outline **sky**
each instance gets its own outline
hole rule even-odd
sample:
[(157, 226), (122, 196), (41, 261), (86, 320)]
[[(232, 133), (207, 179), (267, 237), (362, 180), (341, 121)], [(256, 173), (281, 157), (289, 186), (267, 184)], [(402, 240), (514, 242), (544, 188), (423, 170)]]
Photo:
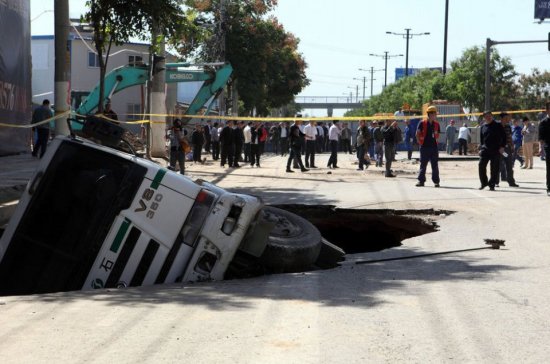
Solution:
[[(412, 34), (429, 32), (430, 35), (414, 36), (409, 41), (409, 68), (443, 67), (445, 0), (278, 0), (278, 5), (273, 14), (286, 29), (300, 39), (299, 48), (308, 65), (306, 73), (312, 83), (298, 96), (349, 96), (351, 91), (355, 97), (358, 85), (360, 100), (363, 94), (363, 77), (367, 78), (365, 95), (370, 96), (370, 73), (358, 70), (374, 68), (380, 72), (374, 72), (373, 91), (375, 95), (381, 92), (384, 82), (384, 58), (369, 56), (369, 54), (383, 54), (386, 50), (391, 55), (406, 54), (406, 41), (402, 36), (388, 35), (386, 31), (404, 33), (406, 28), (410, 28)], [(468, 48), (474, 46), (484, 46), (488, 37), (496, 41), (547, 40), (550, 29), (550, 23), (539, 24), (534, 18), (534, 0), (449, 0), (449, 16), (447, 58), (447, 67)], [(501, 55), (509, 57), (519, 73), (529, 73), (535, 67), (548, 71), (550, 56), (547, 43), (498, 45), (495, 47)], [(31, 0), (31, 31), (33, 35), (53, 34), (54, 24), (54, 0)], [(388, 84), (394, 82), (394, 68), (405, 67), (405, 56), (388, 59)], [(85, 10), (85, 0), (69, 0), (70, 17), (79, 17)], [(322, 110), (306, 110), (306, 116), (323, 116), (326, 112)]]

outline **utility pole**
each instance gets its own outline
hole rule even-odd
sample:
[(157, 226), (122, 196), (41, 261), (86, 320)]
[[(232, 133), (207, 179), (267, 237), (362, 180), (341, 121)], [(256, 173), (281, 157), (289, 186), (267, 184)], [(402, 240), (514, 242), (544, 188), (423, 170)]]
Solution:
[[(219, 4), (220, 8), (220, 12), (219, 29), (218, 28), (220, 39), (219, 50), (220, 57), (219, 61), (224, 62), (226, 61), (226, 15), (225, 0), (220, 0)], [(219, 114), (221, 116), (225, 116), (226, 108), (226, 93), (224, 88), (221, 92), (218, 98)], [(235, 86), (236, 89), (236, 83)]]
[(150, 132), (148, 138), (150, 145), (150, 157), (163, 157), (165, 154), (165, 141), (166, 117), (164, 116), (166, 113), (165, 74), (165, 42), (164, 37), (161, 37), (160, 43), (157, 44), (158, 36), (161, 34), (159, 25), (154, 19), (153, 23), (152, 42), (152, 50), (153, 52), (152, 61), (150, 65), (152, 78), (151, 83), (151, 108), (150, 117), (151, 123), (149, 128)]
[[(68, 49), (69, 45), (69, 7), (68, 0), (55, 0), (54, 7), (55, 43), (55, 73), (54, 75), (55, 85), (54, 89), (55, 93), (55, 98), (54, 102), (56, 115), (63, 113), (69, 110), (70, 69), (70, 53)], [(69, 129), (65, 119), (57, 119), (55, 125), (55, 135), (69, 135)]]
[(445, 19), (444, 40), (444, 45), (443, 66), (443, 75), (447, 74), (446, 73), (447, 53), (447, 45), (448, 25), (448, 14), (449, 0), (446, 0), (445, 7)]
[[(384, 69), (380, 69), (374, 70), (374, 67), (370, 67), (370, 71), (369, 69), (365, 69), (359, 68), (359, 71), (370, 72), (370, 79), (371, 98), (373, 95), (373, 81), (377, 79), (372, 78), (374, 77), (373, 76), (374, 72), (378, 72), (383, 70)], [(364, 99), (366, 98), (364, 97), (363, 97)]]
[(403, 54), (393, 55), (389, 55), (388, 53), (390, 52), (386, 51), (385, 50), (384, 55), (376, 54), (372, 54), (371, 52), (370, 56), (380, 57), (385, 59), (385, 69), (384, 67), (385, 75), (384, 88), (386, 88), (387, 84), (387, 67), (388, 59), (391, 58), (403, 56)]
[(406, 33), (399, 33), (388, 31), (385, 33), (394, 35), (403, 36), (404, 39), (406, 39), (406, 62), (405, 73), (405, 77), (408, 77), (408, 69), (409, 49), (409, 40), (413, 38), (415, 36), (427, 35), (431, 34), (429, 32), (417, 33), (410, 33), (411, 29), (407, 28), (405, 29)]
[(362, 99), (365, 100), (365, 96), (366, 82), (366, 77), (364, 76), (361, 78), (352, 78), (355, 80), (361, 81), (362, 79), (363, 83), (363, 94)]

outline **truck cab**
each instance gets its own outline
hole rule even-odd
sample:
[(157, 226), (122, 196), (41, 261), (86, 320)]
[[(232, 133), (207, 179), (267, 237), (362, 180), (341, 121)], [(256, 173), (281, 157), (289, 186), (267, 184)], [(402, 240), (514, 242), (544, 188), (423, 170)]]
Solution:
[(266, 243), (260, 239), (255, 239), (253, 244), (247, 243), (246, 238), (257, 219), (264, 203), (257, 197), (231, 193), (204, 182), (195, 182), (187, 177), (169, 171), (155, 163), (117, 150), (75, 137), (57, 137), (52, 143), (27, 187), (11, 220), (0, 240), (0, 295), (27, 294), (89, 289), (146, 285), (152, 284), (223, 279), (225, 271), (239, 248), (261, 255)]

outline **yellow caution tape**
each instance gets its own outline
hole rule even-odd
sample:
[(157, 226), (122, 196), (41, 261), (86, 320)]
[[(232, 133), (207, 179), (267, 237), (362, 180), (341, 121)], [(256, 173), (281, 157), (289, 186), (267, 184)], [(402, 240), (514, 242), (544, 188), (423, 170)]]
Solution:
[(0, 127), (4, 127), (21, 128), (26, 129), (49, 123), (58, 119), (60, 119), (67, 116), (71, 114), (70, 110), (65, 112), (61, 113), (52, 117), (33, 124), (23, 124), (25, 125), (18, 124), (0, 123)]
[[(223, 120), (246, 121), (275, 122), (274, 121), (284, 122), (286, 121), (291, 122), (299, 119), (303, 121), (308, 121), (312, 120), (317, 121), (358, 121), (363, 120), (367, 121), (382, 120), (405, 120), (425, 118), (425, 115), (403, 116), (388, 115), (368, 116), (336, 117), (257, 117), (229, 116), (207, 115), (162, 114), (124, 114), (127, 116), (138, 116), (145, 119), (130, 121), (121, 121), (112, 119), (102, 114), (96, 114), (96, 116), (117, 124), (126, 124), (130, 125), (143, 124), (166, 124), (166, 121), (148, 120), (143, 117), (165, 117), (176, 118), (209, 120)], [(71, 111), (67, 111), (37, 123), (24, 125), (4, 123), (0, 123), (0, 127), (29, 128), (48, 123), (71, 115)], [(446, 117), (459, 118), (473, 116), (481, 116), (483, 112), (475, 113), (445, 114), (439, 114), (439, 118)], [(543, 111), (543, 109), (535, 109), (531, 110), (527, 110), (505, 111), (510, 114), (516, 114), (537, 113)], [(72, 113), (72, 115), (84, 118), (88, 116)], [(493, 114), (498, 115), (502, 111), (494, 111)]]

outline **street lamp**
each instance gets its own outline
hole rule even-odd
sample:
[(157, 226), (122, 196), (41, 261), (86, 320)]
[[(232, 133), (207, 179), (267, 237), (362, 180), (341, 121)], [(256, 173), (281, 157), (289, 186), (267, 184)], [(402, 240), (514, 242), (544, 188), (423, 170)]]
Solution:
[(393, 55), (389, 55), (388, 53), (390, 52), (386, 51), (385, 50), (384, 55), (376, 54), (368, 54), (371, 56), (384, 58), (385, 60), (385, 66), (384, 70), (385, 72), (385, 76), (384, 89), (387, 85), (387, 63), (389, 58), (391, 58), (403, 56), (403, 54)]
[(373, 96), (373, 81), (375, 80), (373, 77), (373, 73), (376, 72), (383, 71), (383, 69), (374, 70), (374, 67), (370, 67), (370, 70), (360, 68), (357, 70), (361, 71), (370, 72), (371, 74), (370, 79), (371, 97)]
[(408, 75), (408, 68), (409, 48), (409, 40), (413, 38), (413, 36), (429, 35), (430, 33), (429, 32), (417, 33), (410, 33), (411, 29), (407, 28), (405, 29), (406, 33), (399, 33), (388, 31), (386, 31), (386, 34), (390, 34), (394, 35), (403, 36), (404, 39), (406, 39), (406, 58), (405, 77), (409, 76)]

